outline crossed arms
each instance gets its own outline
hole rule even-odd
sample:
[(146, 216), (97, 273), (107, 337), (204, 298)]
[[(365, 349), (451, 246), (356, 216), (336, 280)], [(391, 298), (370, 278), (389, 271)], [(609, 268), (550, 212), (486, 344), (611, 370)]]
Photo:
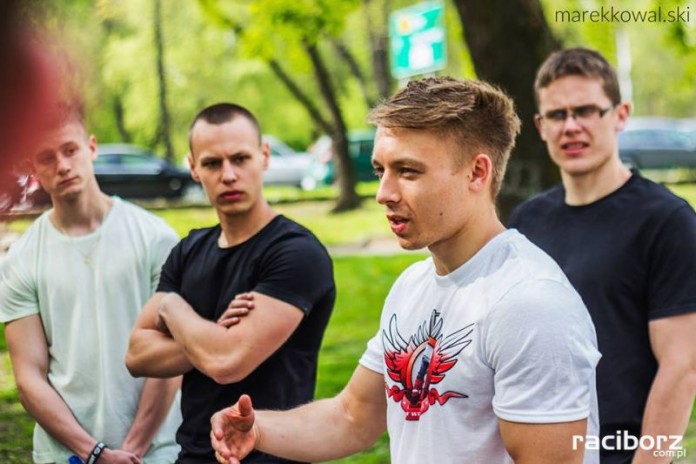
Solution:
[[(277, 350), (290, 336), (300, 323), (303, 317), (302, 311), (288, 303), (259, 293), (239, 294), (230, 304), (227, 310), (217, 322), (203, 319), (179, 294), (158, 292), (146, 303), (132, 333), (125, 363), (132, 375), (162, 378), (177, 376), (195, 368), (221, 385), (236, 382), (246, 377)], [(244, 324), (236, 324), (239, 316), (245, 316)], [(251, 307), (254, 311), (248, 312)]]

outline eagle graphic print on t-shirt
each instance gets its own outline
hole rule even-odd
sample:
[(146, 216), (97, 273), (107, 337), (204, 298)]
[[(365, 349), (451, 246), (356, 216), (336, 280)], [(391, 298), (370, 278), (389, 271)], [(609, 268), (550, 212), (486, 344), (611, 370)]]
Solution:
[(388, 330), (383, 330), (382, 335), (385, 361), (389, 378), (400, 385), (386, 386), (388, 397), (399, 403), (406, 414), (406, 420), (416, 421), (436, 403), (441, 406), (454, 398), (468, 398), (467, 394), (454, 391), (440, 391), (435, 387), (445, 378), (447, 374), (458, 362), (457, 357), (472, 341), (470, 337), (473, 331), (473, 323), (449, 334), (443, 334), (443, 320), (440, 313), (434, 308), (429, 319), (418, 327), (417, 333), (413, 334), (407, 339), (399, 332), (397, 317), (394, 313), (390, 319)]

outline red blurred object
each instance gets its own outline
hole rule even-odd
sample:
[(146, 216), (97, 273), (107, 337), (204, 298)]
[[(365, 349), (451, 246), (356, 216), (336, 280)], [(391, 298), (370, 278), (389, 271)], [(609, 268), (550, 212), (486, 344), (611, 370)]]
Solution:
[(57, 96), (59, 87), (57, 66), (46, 49), (40, 45), (43, 32), (29, 26), (26, 18), (32, 13), (21, 0), (3, 0), (0, 4), (0, 191), (13, 192), (16, 183), (13, 172), (31, 150), (36, 140), (35, 131), (43, 125), (43, 119), (47, 113), (46, 109)]

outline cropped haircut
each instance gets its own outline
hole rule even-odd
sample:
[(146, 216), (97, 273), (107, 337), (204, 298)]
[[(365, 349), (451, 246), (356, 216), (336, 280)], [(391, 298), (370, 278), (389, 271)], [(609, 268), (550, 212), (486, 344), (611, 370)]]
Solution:
[[(45, 107), (42, 107), (42, 113), (36, 115), (35, 122), (30, 130), (32, 138), (36, 141), (42, 140), (46, 133), (55, 130), (60, 129), (72, 123), (78, 124), (82, 129), (86, 140), (89, 136), (86, 126), (83, 101), (78, 96), (72, 96), (53, 100), (47, 103)], [(31, 150), (27, 150), (23, 155), (26, 160), (30, 160), (33, 154)]]
[(457, 151), (457, 162), (461, 165), (477, 153), (486, 153), (490, 158), (493, 166), (491, 186), (492, 198), (496, 198), (501, 188), (508, 160), (516, 138), (520, 131), (520, 120), (515, 112), (513, 102), (503, 91), (485, 82), (470, 80), (459, 80), (449, 77), (436, 77), (412, 81), (389, 98), (372, 110), (368, 118), (370, 122), (376, 125), (389, 128), (400, 128), (432, 131), (448, 138)]
[(541, 66), (537, 73), (534, 87), (537, 107), (539, 103), (539, 94), (540, 90), (547, 87), (556, 80), (568, 76), (578, 76), (597, 79), (601, 81), (604, 92), (614, 105), (621, 103), (621, 95), (617, 76), (615, 70), (601, 54), (593, 50), (582, 48), (571, 48), (552, 53)]
[(52, 129), (61, 127), (71, 123), (77, 123), (85, 128), (85, 115), (83, 101), (77, 97), (56, 100), (50, 103), (47, 108), (47, 112), (44, 117), (40, 118), (40, 125), (42, 129)]
[(230, 122), (240, 117), (247, 119), (253, 125), (257, 132), (259, 144), (261, 143), (261, 129), (257, 119), (249, 110), (239, 105), (231, 103), (218, 103), (207, 107), (197, 114), (190, 125), (188, 138), (190, 154), (194, 156), (192, 141), (193, 130), (197, 122), (202, 121), (214, 125), (221, 125), (225, 123)]

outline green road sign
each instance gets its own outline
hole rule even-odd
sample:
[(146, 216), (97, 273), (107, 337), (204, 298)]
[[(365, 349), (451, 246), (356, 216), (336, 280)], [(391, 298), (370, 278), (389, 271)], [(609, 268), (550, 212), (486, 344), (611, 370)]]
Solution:
[(391, 69), (393, 77), (400, 79), (419, 74), (428, 73), (445, 68), (446, 62), (446, 45), (444, 19), (444, 6), (440, 1), (422, 3), (406, 8), (394, 11), (390, 16), (389, 23), (391, 50)]

